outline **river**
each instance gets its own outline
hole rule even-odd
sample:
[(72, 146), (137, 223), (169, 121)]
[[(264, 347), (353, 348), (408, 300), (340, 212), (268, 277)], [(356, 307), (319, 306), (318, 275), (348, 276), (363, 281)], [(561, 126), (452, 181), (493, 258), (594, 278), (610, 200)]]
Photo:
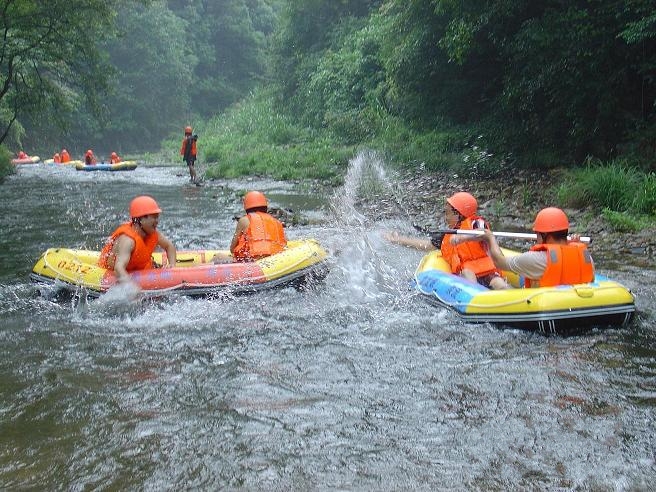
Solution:
[[(602, 272), (633, 289), (639, 313), (630, 326), (563, 338), (460, 322), (450, 312), (427, 305), (409, 289), (409, 280), (422, 254), (383, 242), (380, 231), (409, 223), (403, 214), (379, 222), (358, 209), (358, 193), (372, 187), (379, 194), (389, 184), (379, 162), (366, 155), (353, 159), (344, 187), (336, 192), (309, 185), (253, 179), (207, 182), (203, 187), (189, 186), (185, 167), (142, 167), (130, 172), (80, 172), (61, 166), (23, 166), (0, 186), (0, 311), (0, 489), (13, 490), (649, 490), (656, 484), (656, 347), (654, 272), (630, 266)], [(274, 206), (293, 209), (308, 220), (287, 230), (288, 238), (316, 237), (331, 253), (330, 272), (324, 281), (306, 292), (289, 288), (236, 297), (204, 298), (177, 297), (140, 303), (91, 301), (54, 303), (38, 295), (28, 276), (40, 253), (51, 246), (97, 249), (117, 224), (126, 219), (129, 200), (139, 194), (153, 194), (163, 210), (159, 226), (181, 249), (227, 248), (244, 189), (265, 190)], [(364, 174), (378, 175), (384, 186), (363, 187)]]

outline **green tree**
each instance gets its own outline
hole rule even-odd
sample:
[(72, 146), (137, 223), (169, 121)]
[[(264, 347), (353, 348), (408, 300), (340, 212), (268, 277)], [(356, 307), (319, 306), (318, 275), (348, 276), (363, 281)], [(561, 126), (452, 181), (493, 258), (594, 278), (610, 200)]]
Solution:
[(139, 148), (143, 150), (151, 150), (159, 147), (159, 139), (180, 128), (182, 122), (189, 118), (190, 93), (193, 71), (198, 61), (194, 53), (182, 42), (172, 42), (171, 40), (183, 40), (188, 27), (186, 22), (172, 13), (163, 2), (155, 2), (147, 8), (142, 6), (132, 6), (121, 9), (117, 19), (117, 35), (105, 45), (111, 64), (117, 69), (112, 81), (112, 89), (105, 99), (103, 115), (99, 120), (102, 125), (98, 128), (101, 138), (101, 144), (117, 150), (123, 148)]
[(0, 0), (0, 5), (3, 46), (0, 52), (0, 144), (7, 139), (14, 125), (23, 117), (29, 114), (33, 116), (46, 113), (64, 125), (71, 110), (79, 98), (84, 98), (91, 109), (98, 110), (98, 96), (107, 86), (107, 76), (111, 71), (96, 43), (111, 29), (116, 5), (122, 0)]
[(242, 98), (263, 78), (266, 68), (266, 53), (268, 37), (274, 30), (279, 0), (193, 0), (189, 1), (171, 0), (168, 5), (174, 12), (188, 23), (187, 31), (177, 41), (191, 52), (195, 63), (188, 67), (193, 77), (189, 90), (191, 95), (191, 107), (193, 111), (204, 116), (209, 116), (221, 111)]

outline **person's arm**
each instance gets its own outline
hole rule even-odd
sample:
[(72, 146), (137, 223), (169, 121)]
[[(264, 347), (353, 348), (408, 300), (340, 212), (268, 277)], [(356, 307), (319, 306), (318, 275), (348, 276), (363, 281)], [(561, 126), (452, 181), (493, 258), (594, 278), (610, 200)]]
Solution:
[(240, 236), (246, 231), (248, 227), (250, 222), (247, 215), (242, 217), (241, 217), (237, 223), (235, 231), (230, 246), (230, 250), (233, 254), (235, 249), (238, 244)]
[(115, 257), (114, 268), (114, 272), (118, 282), (129, 282), (131, 279), (129, 274), (126, 269), (131, 257), (135, 244), (134, 240), (125, 235), (121, 235), (115, 240), (114, 247), (114, 253)]
[(481, 237), (488, 243), (489, 247), (489, 254), (497, 268), (503, 270), (511, 270), (511, 269), (508, 263), (508, 259), (504, 256), (502, 251), (496, 240), (496, 239), (491, 230), (487, 229), (484, 229), (484, 233)]
[(406, 236), (401, 235), (395, 231), (389, 231), (383, 234), (384, 239), (392, 243), (424, 251), (429, 251), (437, 249), (432, 243), (430, 239), (426, 239), (414, 238)]
[(166, 236), (160, 232), (158, 232), (159, 239), (157, 244), (166, 251), (168, 267), (175, 267), (177, 262), (176, 249), (174, 243)]

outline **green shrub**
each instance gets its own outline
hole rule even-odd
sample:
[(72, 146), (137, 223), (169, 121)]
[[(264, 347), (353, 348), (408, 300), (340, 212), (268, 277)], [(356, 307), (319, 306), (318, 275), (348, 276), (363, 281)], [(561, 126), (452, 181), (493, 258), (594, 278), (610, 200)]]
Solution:
[(9, 175), (14, 173), (15, 169), (11, 162), (11, 153), (7, 150), (5, 146), (0, 146), (0, 180)]
[(637, 189), (635, 193), (632, 205), (632, 209), (638, 213), (652, 215), (656, 215), (656, 174), (652, 172), (646, 175), (642, 181), (641, 185)]
[(558, 187), (557, 196), (560, 203), (567, 206), (578, 207), (593, 205), (615, 211), (630, 211), (634, 203), (634, 196), (644, 179), (644, 174), (637, 169), (628, 165), (623, 160), (616, 160), (608, 163), (590, 162), (583, 168), (570, 171), (562, 184)]
[(633, 216), (626, 212), (620, 212), (604, 208), (602, 212), (603, 217), (607, 220), (615, 232), (629, 233), (638, 231), (648, 226), (648, 221)]

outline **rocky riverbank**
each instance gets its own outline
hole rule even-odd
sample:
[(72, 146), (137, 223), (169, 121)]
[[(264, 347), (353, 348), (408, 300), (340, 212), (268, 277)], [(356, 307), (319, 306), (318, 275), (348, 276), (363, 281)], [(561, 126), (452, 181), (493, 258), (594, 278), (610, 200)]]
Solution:
[[(503, 177), (489, 180), (470, 179), (447, 173), (422, 173), (405, 171), (398, 177), (392, 197), (381, 197), (381, 202), (364, 204), (366, 208), (375, 207), (372, 215), (398, 216), (401, 212), (409, 217), (417, 226), (431, 230), (444, 226), (443, 221), (444, 198), (458, 191), (469, 191), (479, 200), (479, 211), (492, 225), (493, 229), (500, 231), (530, 232), (535, 215), (543, 207), (555, 205), (555, 189), (562, 179), (562, 171), (538, 172), (540, 171), (516, 171)], [(656, 228), (652, 227), (635, 233), (617, 233), (601, 215), (601, 211), (592, 207), (581, 209), (564, 209), (570, 219), (572, 232), (593, 237), (590, 248), (595, 258), (617, 264), (625, 262), (639, 267), (656, 268)], [(504, 239), (503, 245), (514, 249), (526, 249), (530, 244), (525, 241), (513, 242)]]

